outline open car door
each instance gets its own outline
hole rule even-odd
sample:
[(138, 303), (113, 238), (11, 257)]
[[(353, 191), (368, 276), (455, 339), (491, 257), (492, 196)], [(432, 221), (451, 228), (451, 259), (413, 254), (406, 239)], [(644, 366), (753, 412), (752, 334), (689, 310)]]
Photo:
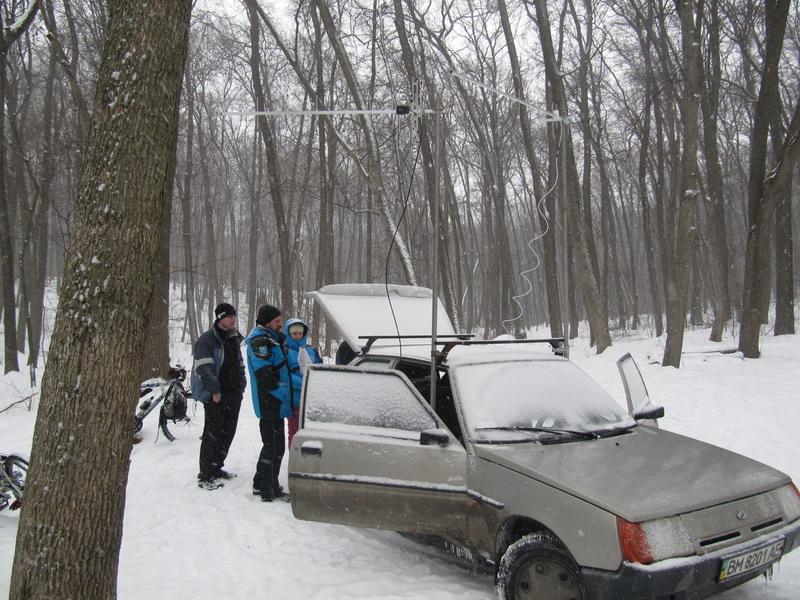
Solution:
[(309, 368), (304, 381), (301, 426), (292, 443), (289, 462), (289, 485), (293, 512), (296, 518), (365, 527), (442, 535), (454, 539), (464, 539), (466, 528), (466, 488), (467, 456), (465, 449), (437, 417), (403, 374), (394, 370), (328, 366)]
[(651, 401), (645, 384), (637, 365), (630, 353), (627, 353), (616, 362), (621, 375), (626, 395), (629, 415), (638, 421), (643, 421), (647, 424), (657, 428), (657, 419), (664, 416), (664, 408), (654, 405)]

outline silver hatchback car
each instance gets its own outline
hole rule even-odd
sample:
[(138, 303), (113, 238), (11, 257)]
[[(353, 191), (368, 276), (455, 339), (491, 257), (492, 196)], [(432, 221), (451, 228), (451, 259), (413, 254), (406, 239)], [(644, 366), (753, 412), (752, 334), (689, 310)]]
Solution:
[(440, 306), (437, 333), (443, 342), (437, 355), (435, 407), (429, 403), (431, 384), (430, 342), (431, 290), (405, 286), (386, 286), (330, 285), (312, 294), (351, 346), (364, 349), (346, 366), (312, 366), (304, 379), (301, 426), (290, 448), (289, 479), (293, 512), (296, 518), (436, 536), (462, 553), (495, 566), (498, 597), (505, 599), (690, 599), (708, 597), (771, 570), (783, 555), (800, 545), (800, 492), (787, 475), (736, 453), (657, 428), (662, 409), (651, 404), (636, 365), (628, 355), (618, 362), (628, 398), (627, 412), (595, 382), (565, 357), (533, 349), (542, 346), (560, 349), (559, 340), (544, 340), (545, 344), (475, 342), (459, 338)]

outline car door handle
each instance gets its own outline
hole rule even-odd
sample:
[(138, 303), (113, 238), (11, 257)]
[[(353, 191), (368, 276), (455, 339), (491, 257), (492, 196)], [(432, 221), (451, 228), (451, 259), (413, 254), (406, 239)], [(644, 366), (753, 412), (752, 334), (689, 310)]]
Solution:
[(301, 447), (301, 455), (306, 456), (322, 456), (322, 446), (318, 443), (304, 443)]

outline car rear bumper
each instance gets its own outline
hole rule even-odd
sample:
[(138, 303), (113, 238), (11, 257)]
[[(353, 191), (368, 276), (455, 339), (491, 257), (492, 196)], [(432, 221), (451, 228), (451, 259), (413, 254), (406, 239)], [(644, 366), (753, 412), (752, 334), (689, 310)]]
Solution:
[(593, 600), (624, 598), (628, 600), (641, 599), (657, 599), (694, 600), (707, 597), (745, 582), (760, 575), (770, 568), (770, 563), (752, 571), (735, 576), (722, 582), (718, 581), (722, 560), (727, 557), (758, 548), (784, 538), (783, 556), (800, 546), (800, 519), (780, 529), (756, 539), (699, 556), (669, 559), (648, 565), (624, 562), (619, 570), (613, 572), (588, 568), (581, 569), (589, 597)]

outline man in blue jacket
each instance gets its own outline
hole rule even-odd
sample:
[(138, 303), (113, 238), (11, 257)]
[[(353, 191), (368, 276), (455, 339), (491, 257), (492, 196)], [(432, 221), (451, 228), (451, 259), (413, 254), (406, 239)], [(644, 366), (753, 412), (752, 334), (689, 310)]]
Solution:
[(248, 368), (252, 385), (251, 392), (255, 413), (259, 420), (262, 445), (253, 481), (253, 494), (261, 497), (262, 501), (288, 500), (288, 496), (277, 481), (285, 449), (284, 418), (292, 416), (292, 400), (290, 374), (287, 360), (284, 335), (282, 331), (284, 319), (279, 309), (265, 303), (258, 308), (256, 325), (246, 339)]
[(231, 304), (221, 303), (214, 309), (215, 319), (213, 326), (199, 337), (194, 347), (191, 386), (194, 399), (203, 403), (205, 411), (205, 421), (200, 450), (198, 484), (201, 489), (214, 490), (223, 486), (222, 479), (231, 479), (237, 475), (225, 471), (223, 467), (236, 431), (241, 402), (246, 385), (242, 355), (240, 348), (243, 337), (236, 328), (237, 316), (236, 310)]

